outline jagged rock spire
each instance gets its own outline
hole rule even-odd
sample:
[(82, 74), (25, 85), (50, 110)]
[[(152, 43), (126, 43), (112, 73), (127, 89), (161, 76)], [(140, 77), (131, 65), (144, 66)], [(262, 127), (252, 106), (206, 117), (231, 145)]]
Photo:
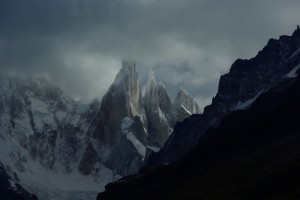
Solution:
[(181, 87), (175, 98), (174, 103), (174, 107), (177, 113), (178, 117), (177, 121), (182, 121), (186, 118), (193, 114), (197, 114), (201, 113), (200, 107), (199, 106), (194, 97)]
[(173, 108), (172, 103), (170, 99), (166, 89), (162, 83), (157, 83), (155, 78), (154, 71), (149, 71), (148, 77), (148, 81), (145, 87), (144, 99), (145, 107), (146, 112), (148, 121), (149, 141), (150, 145), (155, 146), (162, 147), (172, 131), (172, 127), (174, 123)]

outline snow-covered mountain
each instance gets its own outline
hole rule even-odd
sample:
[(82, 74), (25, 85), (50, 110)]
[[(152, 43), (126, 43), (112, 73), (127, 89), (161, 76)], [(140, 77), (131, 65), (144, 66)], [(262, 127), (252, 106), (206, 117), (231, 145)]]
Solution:
[[(95, 116), (96, 112), (99, 108), (94, 101), (90, 106), (81, 105), (65, 95), (62, 90), (43, 79), (36, 79), (0, 76), (0, 123), (1, 129), (0, 136), (0, 161), (12, 172), (16, 174), (16, 176), (11, 175), (12, 180), (17, 182), (29, 191), (34, 193), (41, 199), (66, 199), (69, 194), (70, 190), (95, 191), (99, 190), (102, 182), (106, 182), (112, 180), (114, 176), (113, 172), (98, 161), (96, 168), (89, 172), (90, 176), (86, 177), (81, 174), (85, 174), (81, 163), (86, 159), (86, 152), (89, 147), (89, 136), (87, 132), (90, 123)], [(75, 181), (77, 186), (73, 188)]]
[[(125, 175), (137, 172), (149, 155), (153, 152), (157, 152), (164, 144), (168, 138), (177, 119), (177, 114), (167, 93), (166, 89), (162, 83), (157, 83), (155, 79), (154, 74), (150, 71), (148, 81), (146, 85), (144, 95), (142, 91), (135, 62), (128, 60), (122, 62), (122, 68), (117, 75), (115, 80), (102, 100), (100, 110), (96, 116), (89, 130), (92, 134), (95, 150), (101, 162), (118, 174)], [(191, 114), (196, 111), (190, 110)], [(181, 102), (184, 104), (184, 97)]]
[(145, 129), (147, 119), (144, 107), (141, 88), (136, 69), (135, 63), (131, 61), (123, 61), (121, 70), (117, 75), (115, 80), (102, 100), (100, 109), (92, 124), (93, 124), (89, 131), (93, 136), (95, 149), (100, 160), (119, 174), (123, 175), (136, 172), (146, 156), (146, 146), (147, 130)]
[[(15, 77), (0, 75), (0, 161), (5, 169), (10, 180), (16, 184), (20, 184), (26, 190), (37, 195), (39, 199), (94, 199), (99, 189), (103, 190), (105, 184), (122, 176), (137, 172), (151, 153), (159, 150), (164, 144), (172, 130), (178, 115), (175, 108), (172, 104), (163, 83), (157, 84), (153, 75), (151, 75), (143, 95), (136, 65), (133, 61), (122, 61), (122, 67), (115, 80), (101, 101), (95, 100), (88, 105), (84, 105), (67, 96), (61, 89), (45, 79), (39, 78)], [(184, 98), (181, 105), (185, 105)], [(192, 109), (187, 112), (194, 113)]]

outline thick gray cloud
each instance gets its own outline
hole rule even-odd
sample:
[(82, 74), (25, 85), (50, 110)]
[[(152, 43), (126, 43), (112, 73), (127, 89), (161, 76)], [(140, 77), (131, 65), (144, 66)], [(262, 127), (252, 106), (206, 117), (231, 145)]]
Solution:
[(270, 37), (276, 38), (283, 34), (291, 34), (300, 18), (300, 2), (296, 0), (255, 0), (251, 1), (241, 0), (25, 0), (1, 0), (0, 5), (0, 71), (27, 74), (41, 74), (47, 76), (65, 89), (70, 94), (86, 101), (96, 96), (101, 97), (106, 91), (120, 68), (121, 58), (133, 58), (139, 63), (142, 78), (146, 77), (146, 73), (150, 68), (156, 73), (157, 79), (163, 81), (173, 97), (181, 85), (199, 99), (201, 105), (207, 104), (216, 91), (219, 76), (227, 72), (235, 59), (253, 57), (267, 42)]

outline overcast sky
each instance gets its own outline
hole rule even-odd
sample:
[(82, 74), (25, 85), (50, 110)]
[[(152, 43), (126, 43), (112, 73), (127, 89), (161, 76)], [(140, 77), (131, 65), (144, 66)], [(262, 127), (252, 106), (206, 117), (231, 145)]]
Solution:
[(149, 69), (154, 71), (158, 80), (164, 82), (172, 97), (181, 86), (188, 90), (192, 95), (196, 96), (201, 106), (205, 105), (217, 91), (218, 80), (220, 76), (228, 71), (232, 63), (238, 58), (248, 59), (254, 56), (267, 42), (270, 37), (276, 38), (284, 34), (290, 35), (300, 22), (300, 0), (147, 0), (0, 0), (0, 71), (27, 74), (40, 74), (48, 77), (63, 87), (65, 91), (75, 97), (88, 101), (96, 96), (102, 97), (114, 79), (121, 66), (121, 59), (126, 58), (135, 59), (138, 64), (142, 80)]

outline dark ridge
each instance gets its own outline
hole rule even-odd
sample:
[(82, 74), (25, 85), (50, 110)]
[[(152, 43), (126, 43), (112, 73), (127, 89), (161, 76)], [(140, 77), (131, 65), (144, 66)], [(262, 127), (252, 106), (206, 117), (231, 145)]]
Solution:
[[(183, 123), (179, 123), (175, 128), (165, 145), (159, 152), (150, 156), (145, 167), (153, 167), (178, 161), (185, 155), (194, 148), (198, 141), (211, 125), (217, 127), (221, 121), (223, 117), (231, 113), (240, 102), (244, 102), (257, 96), (260, 92), (265, 91), (277, 84), (282, 80), (284, 76), (288, 73), (300, 63), (300, 29), (298, 28), (293, 32), (292, 36), (282, 36), (278, 39), (270, 39), (267, 44), (254, 58), (248, 59), (237, 59), (232, 65), (230, 71), (226, 74), (220, 77), (219, 85), (217, 94), (213, 99), (211, 105), (205, 107), (203, 114), (199, 117), (192, 117), (188, 119)], [(186, 124), (196, 124), (187, 128), (186, 129)]]
[(146, 200), (150, 199), (163, 200), (187, 199), (192, 200), (200, 199), (205, 200), (219, 199), (226, 200), (248, 200), (259, 199), (268, 200), (299, 199), (300, 195), (300, 105), (300, 77), (288, 79), (280, 83), (275, 87), (259, 97), (255, 103), (247, 110), (234, 111), (223, 119), (218, 128), (211, 127), (200, 141), (196, 148), (182, 160), (174, 164), (145, 170), (139, 174), (121, 179), (106, 186), (106, 191), (99, 194), (97, 200), (115, 200), (120, 199), (127, 200)]
[(13, 186), (12, 184), (13, 182), (12, 180), (6, 172), (2, 164), (0, 162), (0, 199), (7, 200), (38, 200), (36, 196), (35, 195), (28, 192), (20, 185), (16, 183), (15, 182)]

